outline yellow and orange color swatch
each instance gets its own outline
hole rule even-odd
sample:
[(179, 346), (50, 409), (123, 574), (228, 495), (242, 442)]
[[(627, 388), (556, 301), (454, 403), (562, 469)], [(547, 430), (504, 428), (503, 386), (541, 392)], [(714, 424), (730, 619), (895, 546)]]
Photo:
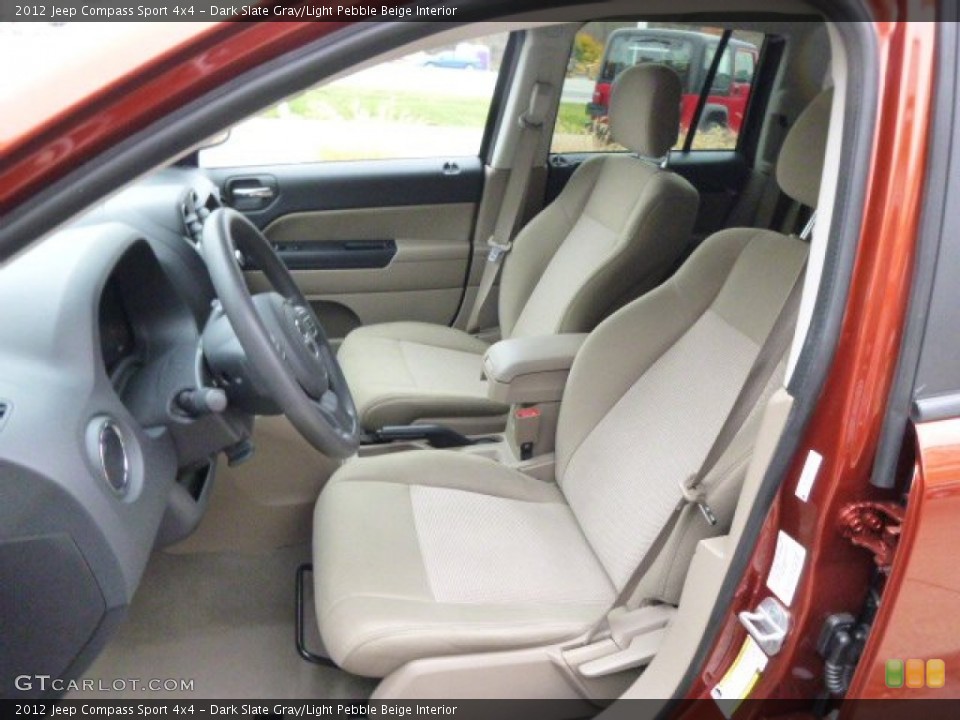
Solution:
[(912, 689), (928, 687), (934, 689), (945, 687), (945, 662), (940, 659), (932, 659), (925, 661), (921, 659), (909, 659), (905, 661), (898, 659), (891, 659), (886, 662), (885, 669), (885, 680), (888, 688), (899, 688), (904, 687)]

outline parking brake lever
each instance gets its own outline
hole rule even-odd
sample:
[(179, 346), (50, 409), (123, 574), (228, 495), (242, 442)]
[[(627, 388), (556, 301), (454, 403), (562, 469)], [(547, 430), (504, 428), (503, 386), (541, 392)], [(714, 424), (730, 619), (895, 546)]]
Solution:
[(385, 426), (370, 434), (368, 440), (374, 443), (387, 443), (397, 441), (407, 441), (424, 440), (431, 446), (438, 449), (462, 447), (476, 444), (487, 439), (471, 439), (451, 428), (442, 425), (432, 424), (424, 424), (422, 425)]

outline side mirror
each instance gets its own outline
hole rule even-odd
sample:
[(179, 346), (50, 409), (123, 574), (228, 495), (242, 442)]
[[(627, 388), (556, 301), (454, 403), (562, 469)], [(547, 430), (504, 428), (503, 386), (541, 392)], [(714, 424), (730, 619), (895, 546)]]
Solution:
[(223, 144), (231, 137), (231, 128), (227, 128), (203, 141), (197, 149), (201, 150), (218, 146)]

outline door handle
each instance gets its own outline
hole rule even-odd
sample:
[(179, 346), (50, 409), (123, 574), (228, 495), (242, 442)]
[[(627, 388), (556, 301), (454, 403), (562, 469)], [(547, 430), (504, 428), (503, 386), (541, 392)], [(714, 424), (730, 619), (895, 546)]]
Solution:
[(274, 189), (267, 186), (256, 186), (248, 187), (242, 186), (240, 187), (235, 187), (231, 189), (231, 194), (236, 197), (246, 199), (269, 199), (274, 197), (275, 193)]
[(275, 176), (267, 174), (259, 175), (235, 176), (227, 178), (224, 184), (224, 196), (228, 204), (242, 212), (262, 210), (274, 203), (279, 196), (279, 185)]

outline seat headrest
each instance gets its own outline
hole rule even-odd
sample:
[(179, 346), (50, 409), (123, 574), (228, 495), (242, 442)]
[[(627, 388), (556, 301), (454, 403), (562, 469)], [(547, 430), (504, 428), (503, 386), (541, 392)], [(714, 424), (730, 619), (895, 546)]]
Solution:
[(801, 113), (785, 138), (778, 157), (776, 169), (776, 178), (781, 189), (787, 196), (811, 208), (816, 207), (821, 181), (827, 137), (833, 98), (833, 88), (828, 88), (817, 95), (814, 99)]
[(630, 68), (621, 73), (613, 84), (608, 115), (611, 135), (615, 141), (632, 151), (647, 157), (662, 158), (676, 143), (679, 130), (682, 85), (679, 75), (672, 69), (662, 64), (644, 63)]

